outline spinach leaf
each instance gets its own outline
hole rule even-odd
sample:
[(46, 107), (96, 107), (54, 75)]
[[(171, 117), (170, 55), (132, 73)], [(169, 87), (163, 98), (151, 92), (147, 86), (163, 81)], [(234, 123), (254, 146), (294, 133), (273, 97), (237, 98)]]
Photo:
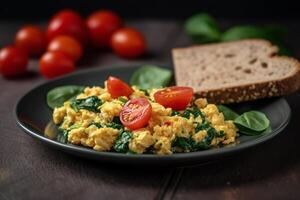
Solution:
[(102, 101), (96, 96), (92, 96), (84, 99), (73, 99), (71, 102), (71, 107), (76, 111), (83, 109), (88, 110), (94, 112), (99, 112), (99, 106), (102, 105)]
[(125, 98), (121, 96), (122, 97), (118, 97), (118, 100), (125, 104), (128, 100)]
[(89, 124), (89, 126), (93, 125), (97, 127), (98, 128), (102, 128), (101, 124), (98, 122), (93, 122)]
[(156, 66), (152, 65), (144, 65), (135, 71), (131, 78), (130, 83), (131, 85), (135, 85), (136, 86), (140, 89), (147, 90), (147, 89), (163, 87), (167, 86), (170, 82), (171, 80), (172, 74), (171, 70), (167, 69), (160, 68)]
[(181, 137), (176, 137), (174, 141), (172, 143), (172, 147), (178, 147), (185, 151), (192, 151), (194, 149), (194, 145), (195, 141), (190, 137), (189, 138)]
[(84, 86), (68, 85), (67, 86), (63, 86), (57, 87), (51, 90), (47, 93), (47, 98), (46, 96), (48, 106), (53, 109), (56, 107), (61, 107), (65, 101), (67, 101), (81, 93), (84, 89), (85, 88)]
[(119, 152), (120, 153), (124, 153), (128, 152), (129, 148), (128, 145), (132, 137), (133, 137), (131, 132), (127, 131), (125, 131), (121, 133), (120, 134), (118, 137), (114, 146), (115, 151)]
[(223, 105), (219, 105), (217, 106), (219, 111), (223, 113), (225, 120), (233, 120), (237, 118), (240, 115), (236, 113), (236, 112), (229, 108)]
[(177, 110), (172, 110), (171, 115), (172, 116), (180, 115), (180, 112), (176, 111)]
[(234, 120), (235, 125), (236, 125), (241, 133), (251, 135), (255, 135), (260, 134), (270, 126), (270, 123), (268, 119), (264, 113), (257, 111), (248, 111), (250, 112), (246, 112), (241, 115)]
[(119, 117), (115, 116), (117, 117), (114, 117), (112, 122), (106, 124), (106, 127), (115, 128), (113, 129), (123, 130), (124, 128), (124, 127), (121, 122)]
[(207, 136), (205, 136), (205, 138), (201, 141), (197, 143), (195, 143), (194, 150), (205, 149), (209, 149), (212, 141), (214, 138), (214, 137), (218, 135), (218, 133), (213, 127), (209, 127), (206, 131), (207, 131)]
[(197, 14), (187, 19), (184, 26), (185, 26), (185, 31), (192, 39), (195, 43), (203, 43), (219, 41), (220, 39), (221, 34), (217, 24), (215, 20), (210, 16), (209, 15), (204, 13), (205, 14)]

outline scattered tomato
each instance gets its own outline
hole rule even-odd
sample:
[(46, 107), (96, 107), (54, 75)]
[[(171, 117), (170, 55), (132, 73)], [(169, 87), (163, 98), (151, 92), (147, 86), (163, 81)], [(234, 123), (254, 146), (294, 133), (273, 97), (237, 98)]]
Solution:
[(136, 98), (128, 101), (124, 106), (120, 113), (120, 120), (123, 125), (132, 130), (138, 129), (143, 127), (147, 124), (150, 119), (152, 111), (152, 109), (151, 105), (147, 99), (145, 98)]
[(111, 42), (111, 46), (115, 53), (116, 53), (120, 56), (126, 58), (132, 58), (137, 57), (143, 54), (145, 50), (146, 46), (146, 43), (144, 38), (142, 34), (138, 31), (132, 28), (122, 28), (117, 31), (112, 35)]
[(45, 32), (40, 29), (39, 27), (32, 25), (27, 25), (23, 27), (17, 32), (15, 39), (15, 42), (16, 46), (25, 50), (28, 54), (33, 56), (40, 55), (46, 50), (47, 42), (47, 40)]
[(47, 30), (47, 34), (48, 40), (49, 42), (57, 36), (62, 35), (68, 35), (75, 38), (76, 39), (82, 44), (86, 44), (87, 40), (87, 29), (83, 19), (81, 18), (80, 14), (72, 10), (62, 10), (53, 16), (53, 17), (49, 23)]
[(155, 101), (164, 106), (167, 107), (171, 108), (175, 110), (182, 110), (186, 108), (192, 99), (193, 95), (193, 89), (189, 87), (171, 86), (173, 87), (169, 87), (162, 90), (160, 90), (155, 93), (154, 92), (154, 97)]
[(79, 42), (75, 39), (69, 36), (63, 35), (59, 36), (58, 36), (51, 41), (48, 46), (48, 51), (60, 51), (71, 57), (74, 61), (78, 61), (81, 58), (82, 54), (82, 48)]
[(111, 11), (105, 10), (101, 10), (93, 13), (87, 18), (87, 25), (89, 33), (90, 38), (93, 45), (96, 47), (104, 48), (109, 46), (111, 35), (117, 30), (122, 27), (122, 21), (120, 17), (115, 13)]
[(45, 77), (50, 79), (59, 76), (72, 72), (75, 69), (74, 62), (71, 58), (62, 52), (58, 51), (54, 51), (56, 52), (47, 52), (40, 58), (39, 65), (39, 69), (41, 74)]
[(107, 87), (108, 91), (114, 99), (115, 98), (122, 96), (129, 96), (133, 93), (133, 89), (127, 84), (121, 80), (115, 77), (111, 76), (110, 76), (107, 81)]
[(26, 52), (22, 49), (16, 47), (10, 46), (9, 46), (0, 50), (0, 72), (3, 76), (10, 77), (14, 77), (22, 74), (26, 71), (28, 62), (28, 56)]

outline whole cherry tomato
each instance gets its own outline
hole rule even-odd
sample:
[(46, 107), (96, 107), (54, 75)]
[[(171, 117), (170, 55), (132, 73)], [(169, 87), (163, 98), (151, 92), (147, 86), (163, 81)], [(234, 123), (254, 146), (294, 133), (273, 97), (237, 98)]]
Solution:
[(87, 25), (90, 38), (93, 46), (102, 48), (107, 47), (109, 46), (111, 35), (117, 30), (122, 27), (122, 21), (120, 17), (115, 13), (111, 11), (105, 10), (101, 10), (93, 13), (87, 18)]
[(168, 107), (177, 110), (182, 110), (186, 108), (192, 99), (193, 95), (193, 89), (189, 87), (171, 86), (173, 87), (169, 87), (162, 90), (160, 90), (155, 93), (154, 94), (154, 98), (156, 102), (166, 107)]
[(133, 93), (133, 89), (127, 84), (121, 80), (115, 77), (111, 76), (110, 76), (107, 81), (107, 87), (108, 91), (114, 99), (115, 98), (122, 96), (129, 96)]
[(114, 52), (120, 56), (126, 58), (132, 58), (137, 57), (143, 54), (145, 50), (146, 46), (146, 43), (144, 38), (142, 34), (138, 31), (132, 28), (122, 28), (117, 31), (112, 35), (111, 42), (111, 46)]
[(29, 55), (34, 55), (32, 56), (40, 55), (46, 50), (47, 44), (47, 40), (45, 32), (40, 29), (39, 27), (32, 25), (27, 25), (23, 27), (17, 32), (15, 39), (15, 45), (20, 48), (24, 49)]
[(50, 79), (59, 76), (72, 72), (75, 69), (74, 62), (71, 58), (62, 52), (58, 51), (54, 51), (56, 52), (47, 52), (40, 58), (39, 65), (39, 69), (41, 74), (45, 77)]
[(88, 38), (87, 35), (87, 29), (84, 21), (78, 13), (72, 10), (63, 10), (55, 14), (51, 20), (48, 25), (47, 32), (48, 41), (50, 41), (56, 37), (56, 36), (63, 35), (68, 35), (75, 38), (76, 39), (82, 44), (86, 44)]
[(129, 100), (126, 104), (125, 104), (120, 113), (120, 120), (123, 125), (128, 128), (132, 130), (138, 129), (143, 127), (146, 126), (151, 117), (152, 112), (152, 108), (150, 103), (149, 102), (146, 98), (137, 98)]
[(82, 55), (82, 51), (83, 51), (80, 43), (75, 39), (69, 36), (63, 35), (59, 36), (58, 36), (51, 41), (48, 46), (48, 51), (60, 51), (71, 57), (74, 61), (78, 61), (81, 57)]
[(10, 46), (9, 46), (0, 50), (0, 72), (3, 76), (8, 77), (13, 77), (18, 76), (22, 74), (26, 71), (28, 62), (28, 56), (26, 52), (22, 49), (16, 47)]

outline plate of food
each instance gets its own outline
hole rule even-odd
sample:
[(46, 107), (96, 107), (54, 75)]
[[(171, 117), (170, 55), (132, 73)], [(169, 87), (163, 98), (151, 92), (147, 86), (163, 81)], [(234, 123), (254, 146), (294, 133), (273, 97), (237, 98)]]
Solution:
[[(265, 142), (277, 135), (287, 126), (291, 113), (290, 107), (283, 97), (275, 97), (299, 90), (299, 65), (297, 61), (289, 58), (273, 56), (276, 49), (267, 42), (255, 40), (239, 41), (221, 44), (179, 49), (173, 50), (174, 68), (166, 66), (123, 66), (111, 68), (96, 68), (82, 71), (47, 82), (34, 88), (22, 97), (16, 105), (15, 112), (18, 125), (28, 134), (48, 145), (72, 154), (111, 163), (120, 164), (171, 165), (175, 166), (202, 163), (220, 159)], [(237, 47), (240, 42), (244, 49), (242, 54)], [(216, 58), (210, 58), (204, 53), (209, 53)], [(248, 57), (244, 64), (239, 59)], [(172, 74), (175, 69), (175, 83)], [(221, 68), (220, 62), (225, 67)]]

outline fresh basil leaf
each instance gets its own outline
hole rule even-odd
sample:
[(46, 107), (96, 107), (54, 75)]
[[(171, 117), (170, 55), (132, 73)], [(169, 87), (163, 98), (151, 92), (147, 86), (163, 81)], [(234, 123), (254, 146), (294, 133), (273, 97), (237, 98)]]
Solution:
[(281, 43), (283, 39), (286, 34), (286, 30), (284, 28), (276, 26), (270, 26), (264, 27), (248, 25), (243, 25), (245, 26), (236, 26), (229, 29), (222, 34), (221, 40), (224, 41), (229, 41), (245, 39), (252, 38), (259, 38), (266, 39), (276, 44)]
[(102, 101), (96, 96), (92, 96), (84, 99), (75, 99), (71, 101), (71, 106), (76, 112), (81, 109), (89, 110), (90, 111), (95, 112), (99, 112), (99, 106), (103, 105), (102, 104)]
[(57, 107), (63, 106), (63, 104), (66, 100), (67, 101), (81, 93), (84, 89), (85, 88), (84, 86), (68, 85), (67, 86), (63, 86), (57, 87), (51, 90), (47, 93), (47, 103), (49, 107), (53, 109)]
[(246, 112), (241, 115), (234, 120), (235, 125), (236, 125), (241, 133), (248, 134), (252, 135), (256, 133), (260, 133), (267, 129), (269, 127), (270, 123), (268, 119), (264, 113), (257, 111), (248, 111), (250, 112)]
[(121, 133), (120, 134), (118, 137), (114, 146), (115, 151), (119, 152), (120, 153), (124, 153), (128, 152), (129, 148), (128, 146), (131, 139), (133, 137), (131, 132), (127, 131), (125, 131)]
[(170, 82), (171, 80), (172, 74), (171, 70), (167, 69), (165, 69), (152, 65), (144, 65), (135, 71), (131, 78), (130, 83), (131, 85), (135, 85), (136, 86), (140, 89), (147, 90), (147, 89), (163, 87), (167, 86)]
[(185, 26), (185, 31), (192, 39), (195, 43), (205, 43), (219, 41), (220, 39), (221, 34), (219, 30), (218, 26), (215, 20), (209, 15), (204, 13), (205, 14), (198, 14), (191, 17), (187, 19), (184, 26)]
[(217, 105), (219, 111), (223, 113), (225, 120), (233, 120), (235, 119), (240, 115), (238, 114), (234, 111), (228, 107), (223, 105)]

